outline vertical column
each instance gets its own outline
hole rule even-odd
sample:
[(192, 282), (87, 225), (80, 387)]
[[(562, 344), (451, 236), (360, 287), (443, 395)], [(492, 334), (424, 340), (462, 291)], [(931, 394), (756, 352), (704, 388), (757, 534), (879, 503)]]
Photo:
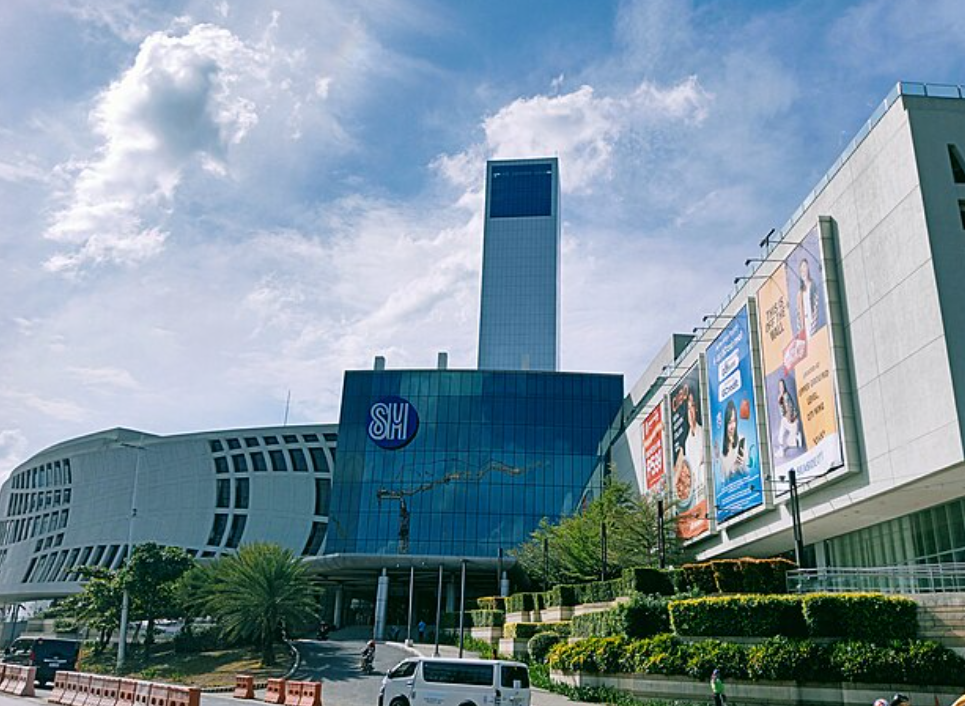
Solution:
[(447, 613), (454, 613), (456, 600), (455, 596), (456, 592), (454, 576), (450, 576), (446, 583), (446, 590), (445, 601), (446, 607), (445, 609)]
[(503, 597), (508, 597), (510, 589), (510, 584), (507, 572), (503, 570), (500, 583), (500, 595)]
[(333, 616), (333, 624), (335, 629), (339, 629), (342, 627), (344, 598), (344, 587), (342, 584), (338, 584), (336, 589), (335, 596)]
[(385, 634), (387, 609), (387, 605), (389, 593), (389, 579), (387, 571), (384, 567), (381, 574), (378, 579), (375, 609), (374, 639), (379, 640), (384, 640)]

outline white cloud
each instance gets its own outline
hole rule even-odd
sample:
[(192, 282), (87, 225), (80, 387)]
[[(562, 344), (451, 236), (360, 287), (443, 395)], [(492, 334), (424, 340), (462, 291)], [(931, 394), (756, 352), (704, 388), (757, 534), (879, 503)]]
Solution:
[(20, 429), (2, 429), (0, 433), (0, 483), (6, 480), (12, 470), (27, 457), (28, 441)]
[[(657, 126), (699, 124), (705, 117), (712, 98), (693, 76), (666, 88), (644, 80), (629, 92), (602, 96), (589, 84), (568, 93), (536, 96), (516, 99), (482, 121), (486, 144), (476, 146), (458, 155), (441, 157), (436, 163), (441, 172), (455, 183), (463, 185), (478, 184), (482, 160), (486, 158), (500, 159), (558, 156), (561, 162), (561, 186), (564, 192), (576, 194), (592, 192), (595, 183), (609, 179), (614, 161), (614, 153), (620, 141), (646, 139), (646, 132)], [(557, 91), (561, 81), (553, 80), (552, 90)]]
[(46, 265), (53, 270), (71, 270), (92, 262), (136, 263), (159, 253), (167, 236), (162, 225), (184, 171), (196, 158), (211, 172), (224, 174), (228, 148), (240, 141), (258, 120), (255, 104), (244, 95), (244, 85), (262, 76), (261, 55), (227, 30), (211, 25), (197, 25), (181, 37), (156, 32), (143, 41), (133, 66), (101, 95), (91, 116), (93, 130), (105, 140), (97, 158), (83, 166), (75, 176), (66, 206), (56, 213), (46, 237), (75, 247), (52, 257)]
[(26, 406), (52, 419), (65, 422), (77, 422), (83, 420), (87, 414), (84, 407), (70, 399), (43, 396), (37, 393), (10, 389), (4, 390), (0, 389), (0, 397), (5, 397), (17, 404)]
[(102, 367), (72, 367), (68, 367), (68, 372), (79, 382), (87, 387), (96, 388), (114, 388), (124, 390), (137, 390), (140, 386), (130, 372), (124, 369), (110, 366)]

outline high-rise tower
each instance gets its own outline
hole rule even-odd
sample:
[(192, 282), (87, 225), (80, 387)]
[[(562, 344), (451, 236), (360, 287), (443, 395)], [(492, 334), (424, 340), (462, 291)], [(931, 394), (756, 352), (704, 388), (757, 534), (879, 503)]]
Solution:
[(489, 161), (487, 171), (478, 368), (493, 370), (557, 370), (559, 361), (560, 282), (560, 260), (559, 168), (557, 158)]

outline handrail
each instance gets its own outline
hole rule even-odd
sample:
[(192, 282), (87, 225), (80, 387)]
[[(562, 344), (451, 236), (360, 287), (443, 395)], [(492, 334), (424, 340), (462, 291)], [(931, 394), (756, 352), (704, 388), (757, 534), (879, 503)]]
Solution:
[(787, 588), (790, 593), (872, 591), (887, 593), (934, 593), (965, 592), (965, 563), (952, 562), (940, 564), (925, 564), (879, 567), (830, 567), (792, 570), (787, 573)]

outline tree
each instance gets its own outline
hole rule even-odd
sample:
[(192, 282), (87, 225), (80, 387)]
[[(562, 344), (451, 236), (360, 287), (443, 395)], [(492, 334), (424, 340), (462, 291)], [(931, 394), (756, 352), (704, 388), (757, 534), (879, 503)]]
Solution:
[(183, 549), (176, 547), (164, 547), (152, 542), (136, 545), (129, 559), (119, 571), (119, 577), (122, 587), (127, 589), (130, 595), (131, 611), (136, 620), (142, 620), (148, 622), (144, 644), (145, 657), (149, 656), (154, 640), (155, 622), (160, 619), (175, 619), (181, 617), (181, 603), (178, 599), (177, 582), (194, 564), (194, 560)]
[(103, 652), (109, 644), (114, 632), (118, 628), (120, 617), (123, 590), (118, 572), (102, 567), (93, 567), (86, 566), (75, 569), (74, 574), (85, 583), (82, 591), (65, 599), (63, 603), (65, 612), (97, 632), (94, 650), (98, 653)]
[[(606, 578), (617, 577), (623, 569), (635, 566), (655, 566), (659, 565), (656, 501), (642, 497), (626, 483), (608, 482), (600, 495), (592, 500), (581, 513), (564, 518), (554, 525), (544, 519), (528, 540), (513, 551), (521, 567), (529, 577), (544, 585), (585, 582), (600, 578), (602, 565), (601, 554), (601, 526), (606, 525), (607, 566)], [(679, 545), (668, 521), (665, 528), (666, 555), (669, 563), (674, 563), (680, 556)], [(544, 557), (544, 540), (548, 540), (548, 552)], [(548, 558), (548, 572), (544, 572), (544, 561)]]
[(227, 637), (253, 641), (261, 650), (263, 666), (275, 665), (274, 642), (287, 629), (294, 629), (317, 619), (317, 596), (305, 565), (292, 551), (271, 543), (256, 543), (242, 546), (237, 553), (220, 558), (211, 565), (210, 585), (200, 591), (200, 595), (205, 596), (205, 606), (208, 612), (219, 621)]

